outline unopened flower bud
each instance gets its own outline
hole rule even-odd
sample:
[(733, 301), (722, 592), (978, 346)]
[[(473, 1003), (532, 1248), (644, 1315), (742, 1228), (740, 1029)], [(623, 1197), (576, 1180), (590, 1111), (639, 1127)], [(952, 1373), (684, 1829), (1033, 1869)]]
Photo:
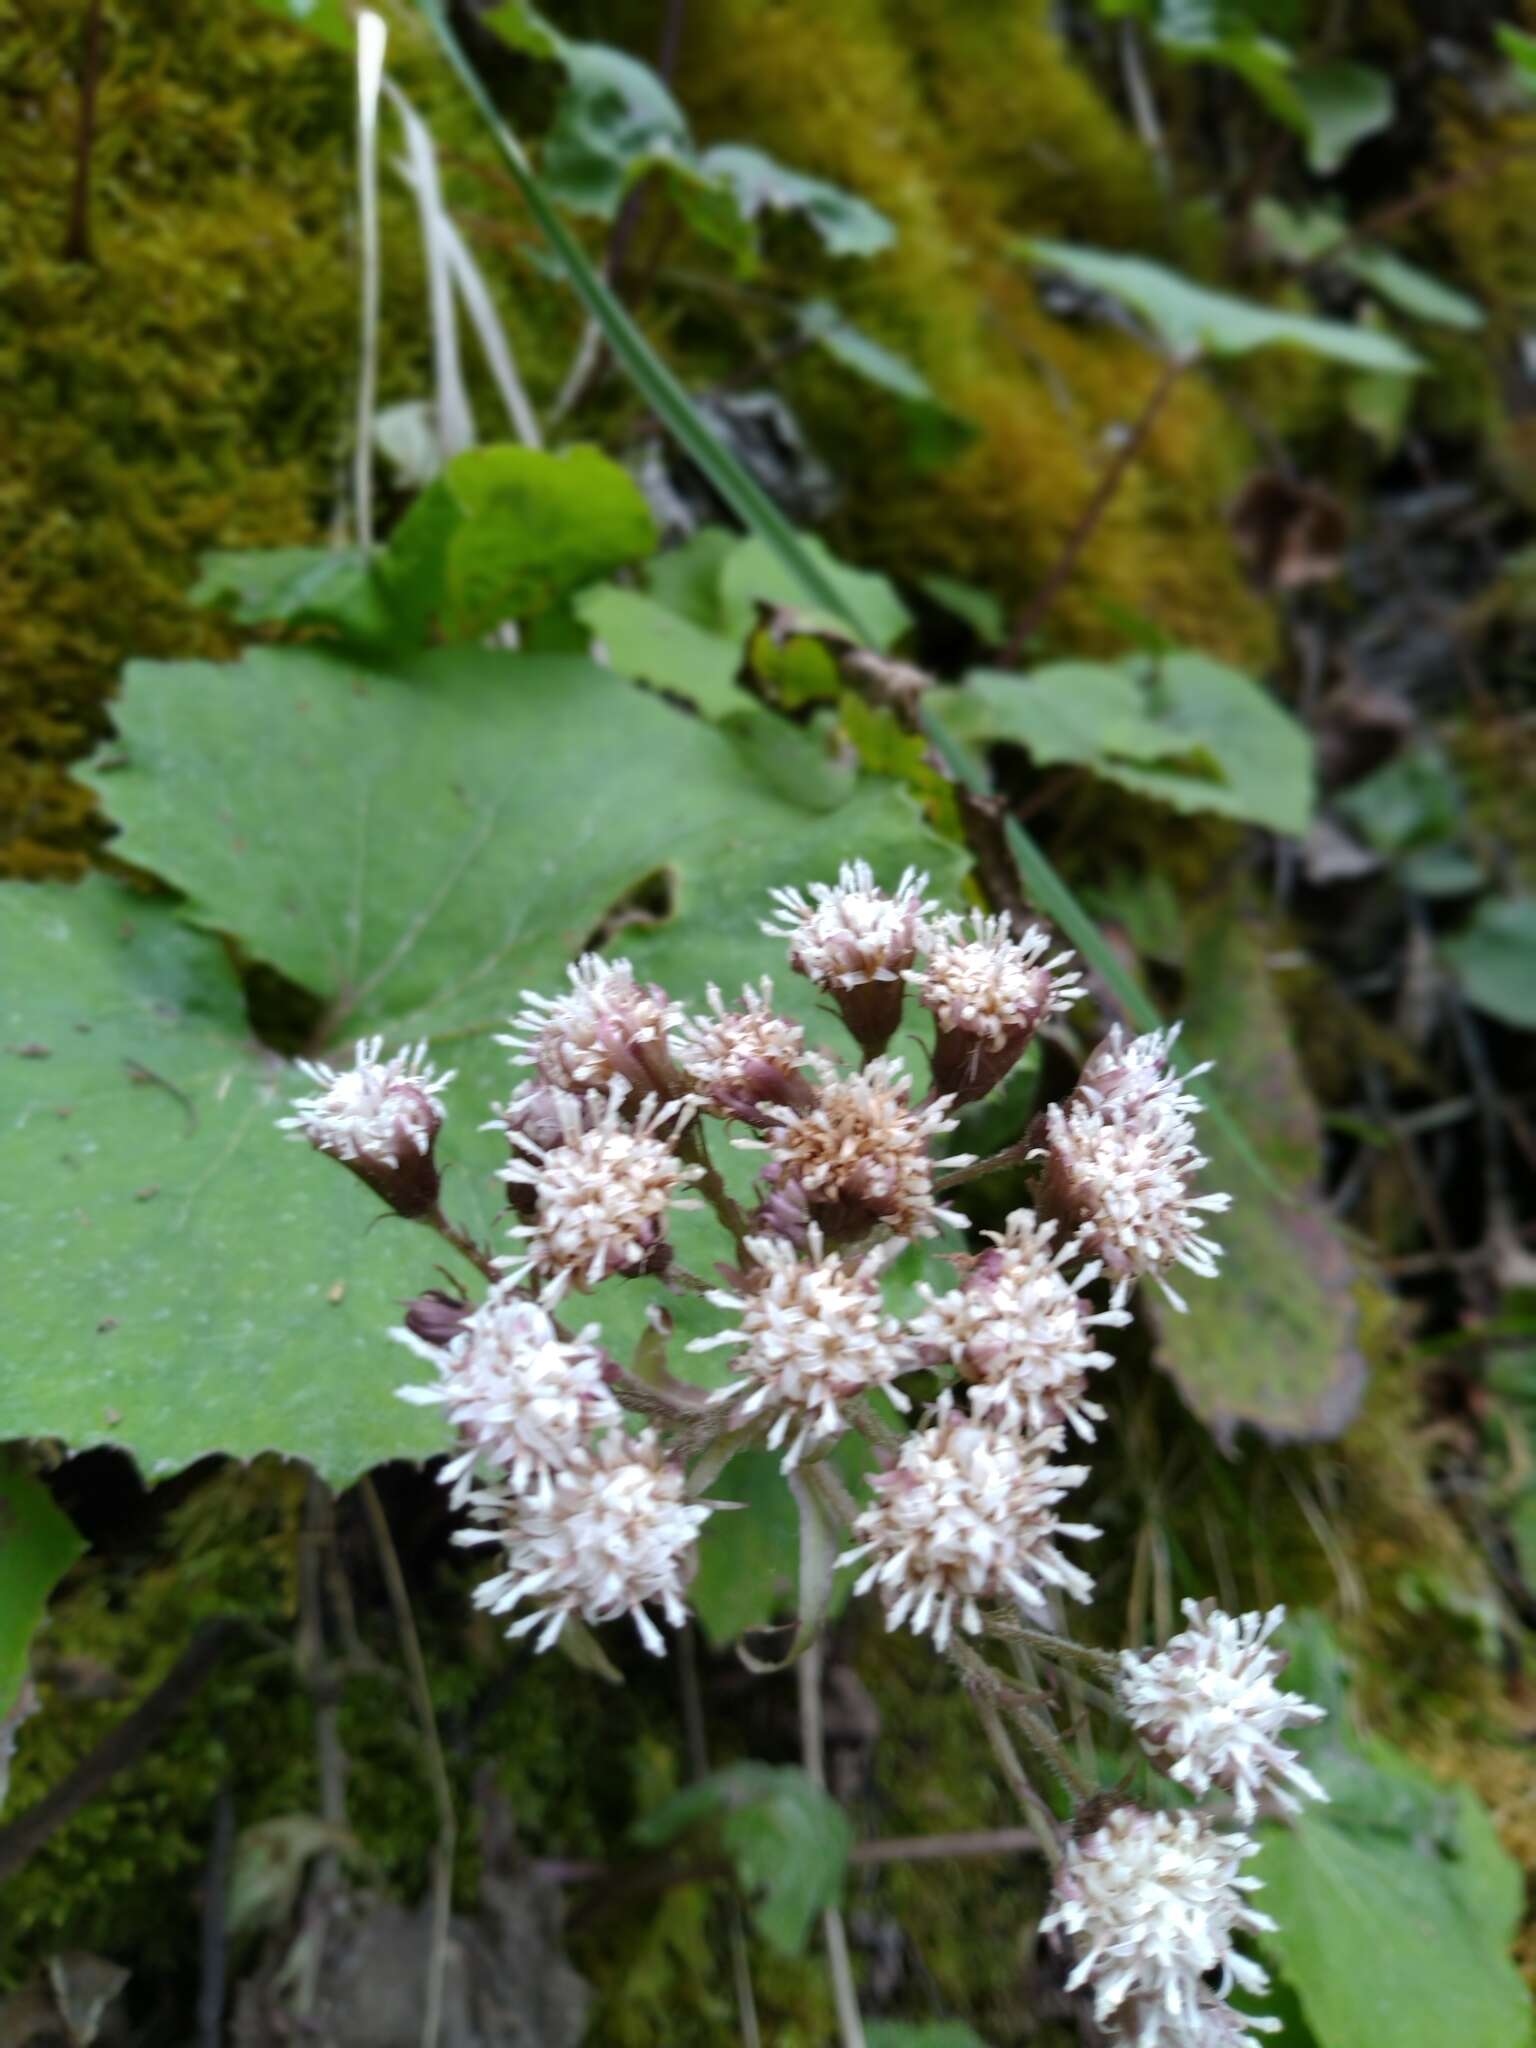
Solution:
[(415, 1219), (431, 1212), (438, 1204), (439, 1176), (432, 1150), (444, 1113), (438, 1097), (455, 1076), (452, 1071), (438, 1076), (426, 1059), (426, 1043), (406, 1048), (385, 1061), (382, 1036), (358, 1042), (353, 1066), (339, 1071), (324, 1063), (301, 1060), (296, 1065), (316, 1085), (317, 1093), (294, 1100), (292, 1115), (278, 1120), (278, 1126), (344, 1164), (401, 1216)]
[(793, 887), (773, 890), (777, 921), (765, 921), (761, 928), (769, 935), (788, 939), (791, 966), (833, 996), (845, 1023), (867, 1059), (882, 1054), (899, 1024), (904, 993), (903, 977), (914, 962), (924, 938), (925, 920), (935, 907), (923, 898), (928, 876), (908, 868), (892, 894), (879, 889), (867, 862), (844, 863), (836, 885), (810, 883), (809, 898)]
[[(560, 1103), (569, 1099), (559, 1091), (541, 1082), (527, 1081), (519, 1084), (505, 1104), (494, 1104), (495, 1116), (480, 1128), (499, 1132), (507, 1138), (516, 1158), (520, 1139), (527, 1138), (545, 1150), (564, 1142)], [(522, 1179), (506, 1181), (508, 1205), (526, 1219), (533, 1214), (536, 1204), (533, 1188)]]
[(739, 1008), (727, 1010), (718, 988), (712, 984), (706, 990), (711, 1013), (687, 1020), (679, 1034), (679, 1059), (690, 1084), (711, 1111), (762, 1127), (767, 1104), (809, 1107), (816, 1089), (800, 1070), (807, 1060), (804, 1032), (797, 1022), (774, 1013), (772, 982), (765, 976), (757, 987), (744, 986)]
[(450, 1345), (473, 1310), (469, 1302), (437, 1289), (428, 1289), (407, 1304), (403, 1317), (404, 1328), (413, 1336), (429, 1346), (441, 1348)]
[(1051, 944), (1048, 934), (1037, 925), (1015, 938), (1005, 916), (986, 917), (973, 911), (968, 926), (957, 917), (946, 918), (932, 929), (927, 967), (908, 970), (906, 976), (938, 1023), (933, 1059), (933, 1091), (950, 1095), (957, 1107), (981, 1099), (1003, 1080), (1047, 1018), (1071, 1007), (1084, 993), (1082, 982), (1065, 969), (1074, 956), (1066, 951), (1045, 959)]

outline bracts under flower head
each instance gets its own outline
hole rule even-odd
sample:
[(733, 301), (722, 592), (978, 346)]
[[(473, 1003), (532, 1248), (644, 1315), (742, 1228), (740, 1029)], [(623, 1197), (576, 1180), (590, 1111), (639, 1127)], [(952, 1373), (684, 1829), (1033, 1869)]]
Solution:
[(1085, 992), (1081, 980), (1067, 969), (1074, 956), (1069, 950), (1046, 959), (1052, 941), (1044, 929), (1035, 925), (1015, 937), (1008, 917), (972, 912), (968, 922), (950, 914), (929, 926), (927, 966), (905, 974), (938, 1023), (933, 1058), (933, 1092), (949, 1095), (958, 1107), (984, 1097), (1006, 1077), (1046, 1019), (1071, 1007)]
[(924, 942), (927, 918), (937, 907), (924, 898), (928, 876), (908, 867), (892, 893), (879, 888), (869, 864), (861, 860), (843, 864), (836, 884), (810, 883), (809, 899), (796, 888), (772, 890), (777, 921), (764, 921), (761, 929), (770, 936), (787, 938), (791, 966), (833, 997), (846, 1024), (867, 1059), (884, 1051), (900, 1021), (906, 975)]
[(294, 1100), (293, 1114), (278, 1120), (278, 1126), (344, 1164), (401, 1216), (417, 1219), (436, 1208), (440, 1185), (433, 1147), (444, 1113), (439, 1097), (455, 1076), (453, 1071), (438, 1075), (426, 1058), (425, 1042), (384, 1058), (382, 1036), (358, 1041), (352, 1066), (339, 1070), (319, 1061), (299, 1060), (296, 1065), (315, 1085), (316, 1093)]

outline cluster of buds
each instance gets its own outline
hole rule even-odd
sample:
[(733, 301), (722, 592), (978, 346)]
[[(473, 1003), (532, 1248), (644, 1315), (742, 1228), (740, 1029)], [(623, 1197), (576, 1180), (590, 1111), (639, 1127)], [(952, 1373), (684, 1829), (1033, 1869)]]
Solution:
[[(1088, 1601), (1094, 1583), (1075, 1550), (1100, 1534), (1069, 1505), (1090, 1472), (1066, 1451), (1093, 1442), (1107, 1412), (1094, 1397), (1135, 1282), (1184, 1270), (1212, 1276), (1218, 1252), (1205, 1223), (1228, 1199), (1198, 1191), (1197, 1099), (1170, 1064), (1174, 1031), (1127, 1040), (1116, 1027), (1085, 1062), (1074, 1090), (992, 1163), (1035, 1168), (1034, 1193), (977, 1252), (949, 1254), (950, 1285), (921, 1281), (904, 1318), (886, 1303), (887, 1269), (905, 1248), (963, 1226), (945, 1193), (988, 1167), (945, 1147), (963, 1109), (1000, 1085), (1042, 1028), (1083, 1001), (1084, 985), (1042, 928), (942, 911), (910, 869), (889, 891), (858, 861), (832, 882), (776, 891), (768, 932), (786, 941), (790, 968), (830, 999), (858, 1050), (852, 1063), (812, 1045), (764, 977), (694, 1015), (623, 960), (584, 956), (557, 997), (528, 993), (503, 1042), (527, 1073), (485, 1126), (505, 1136), (506, 1249), (478, 1248), (442, 1216), (434, 1151), (445, 1085), (418, 1048), (387, 1060), (370, 1040), (349, 1072), (306, 1068), (317, 1089), (284, 1123), (473, 1257), (490, 1284), (478, 1306), (437, 1291), (413, 1301), (396, 1336), (434, 1375), (402, 1397), (440, 1406), (455, 1443), (441, 1476), (469, 1523), (458, 1540), (500, 1547), (500, 1567), (475, 1598), (543, 1650), (570, 1624), (630, 1616), (649, 1650), (666, 1646), (655, 1617), (679, 1626), (709, 1501), (697, 1498), (715, 1438), (758, 1442), (810, 1476), (850, 1428), (874, 1438), (882, 1460), (860, 1505), (829, 1478), (820, 1497), (845, 1519), (857, 1591), (878, 1597), (886, 1621), (975, 1663), (964, 1638), (1011, 1626), (1056, 1643), (1067, 1603)], [(1225, 1991), (1263, 1981), (1232, 1940), (1265, 1924), (1248, 1903), (1247, 1840), (1196, 1815), (1090, 1803), (1064, 1845), (1048, 1927), (1074, 1948), (1073, 1983), (1091, 1990), (1098, 2022), (1143, 2047), (1248, 2040)], [(1188, 1795), (1229, 1798), (1241, 1826), (1319, 1789), (1280, 1736), (1316, 1711), (1276, 1686), (1275, 1615), (1234, 1618), (1191, 1606), (1188, 1630), (1155, 1653), (1123, 1656), (1115, 1702), (1154, 1764)], [(559, 1321), (595, 1293), (643, 1278), (726, 1319), (689, 1352), (730, 1351), (725, 1383), (708, 1394), (670, 1377), (657, 1353), (673, 1319), (653, 1310), (646, 1357), (628, 1368), (605, 1351), (599, 1324)], [(685, 1271), (672, 1240), (677, 1212), (711, 1206), (735, 1250), (710, 1276)], [(732, 1193), (709, 1139), (718, 1127), (758, 1164), (751, 1194)], [(891, 1052), (903, 1019), (926, 1027), (927, 1067)]]

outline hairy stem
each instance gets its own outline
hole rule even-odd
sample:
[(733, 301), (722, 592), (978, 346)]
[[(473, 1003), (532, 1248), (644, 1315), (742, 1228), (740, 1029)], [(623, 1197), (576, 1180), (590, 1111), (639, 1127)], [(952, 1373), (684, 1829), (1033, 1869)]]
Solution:
[(464, 1258), (491, 1284), (496, 1284), (500, 1277), (493, 1256), (463, 1229), (451, 1221), (438, 1206), (418, 1219), (427, 1227), (433, 1230)]
[(1055, 1818), (1030, 1781), (1011, 1742), (995, 1702), (980, 1688), (968, 1688), (980, 1720), (1006, 1783), (1029, 1820), (1040, 1850), (1053, 1869), (1060, 1862), (1059, 1831)]
[[(865, 2038), (841, 1910), (833, 1904), (822, 1915), (823, 1936), (831, 1975), (841, 2048), (865, 2048)], [(822, 1790), (826, 1789), (824, 1761), (821, 1700), (822, 1652), (820, 1640), (812, 1640), (796, 1664), (803, 1764), (807, 1773)]]

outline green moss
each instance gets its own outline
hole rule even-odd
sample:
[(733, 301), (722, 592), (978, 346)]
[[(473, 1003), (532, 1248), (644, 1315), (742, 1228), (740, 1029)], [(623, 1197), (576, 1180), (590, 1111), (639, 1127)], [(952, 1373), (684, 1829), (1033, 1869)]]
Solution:
[[(356, 352), (357, 296), (351, 235), (353, 88), (348, 65), (335, 53), (254, 9), (212, 9), (179, 0), (151, 9), (106, 0), (96, 143), (91, 154), (91, 262), (64, 260), (78, 116), (79, 10), (20, 8), (0, 1), (9, 90), (0, 161), (7, 202), (7, 320), (0, 332), (0, 377), (7, 388), (5, 473), (0, 485), (0, 718), (12, 741), (0, 771), (0, 871), (29, 875), (77, 871), (88, 839), (89, 800), (60, 771), (104, 730), (104, 704), (125, 657), (229, 652), (229, 634), (184, 601), (198, 554), (209, 548), (301, 543), (324, 535), (342, 513)], [(383, 187), (384, 290), (381, 401), (426, 396), (431, 382), (425, 294), (413, 202), (392, 176)], [(524, 370), (542, 393), (557, 382), (576, 321), (562, 296), (544, 287), (530, 294), (504, 257), (487, 263)], [(474, 118), (411, 33), (396, 33), (390, 56), (447, 150), (488, 161)], [(459, 172), (452, 177), (455, 204), (483, 206), (485, 186)], [(493, 400), (480, 413), (488, 430), (502, 418)]]
[[(1065, 50), (1041, 6), (936, 5), (927, 0), (865, 0), (830, 12), (808, 0), (725, 0), (692, 19), (682, 93), (707, 136), (749, 135), (780, 155), (878, 199), (900, 232), (896, 248), (870, 266), (826, 266), (801, 249), (780, 282), (830, 291), (875, 335), (918, 360), (947, 403), (981, 430), (969, 453), (933, 475), (914, 477), (895, 416), (832, 367), (807, 357), (787, 381), (837, 471), (858, 482), (840, 519), (842, 541), (910, 574), (941, 569), (979, 581), (1017, 602), (1048, 568), (1110, 455), (1107, 431), (1132, 416), (1158, 372), (1150, 352), (1120, 334), (1046, 314), (1013, 243), (1031, 233), (1169, 253), (1161, 203), (1140, 151)], [(1271, 624), (1239, 575), (1222, 512), (1249, 459), (1246, 437), (1208, 385), (1191, 378), (1173, 400), (1095, 540), (1054, 624), (1063, 639), (1082, 646), (1109, 642), (1101, 597), (1152, 615), (1167, 629), (1240, 660), (1261, 660), (1271, 647)]]

